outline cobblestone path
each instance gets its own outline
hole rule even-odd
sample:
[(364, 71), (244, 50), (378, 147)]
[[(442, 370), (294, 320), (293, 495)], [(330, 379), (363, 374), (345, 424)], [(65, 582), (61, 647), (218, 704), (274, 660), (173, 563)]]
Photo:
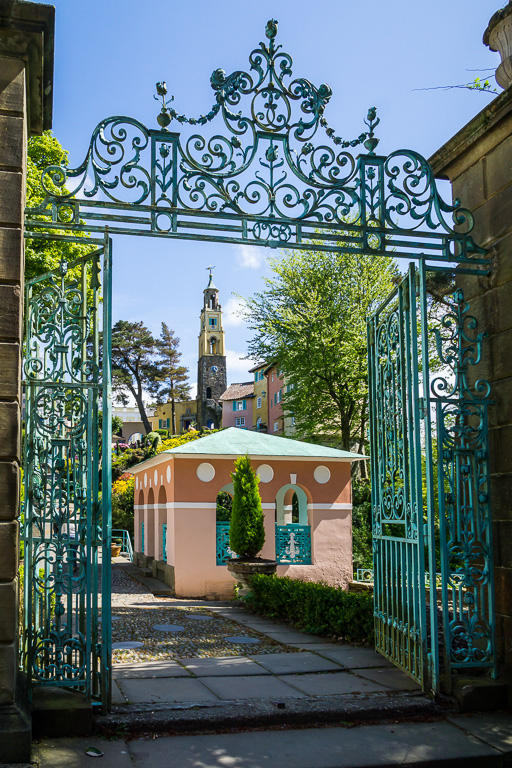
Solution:
[(166, 597), (157, 597), (126, 573), (122, 566), (112, 565), (112, 626), (113, 664), (132, 663), (138, 661), (160, 661), (167, 659), (227, 657), (238, 657), (250, 654), (268, 654), (288, 652), (292, 653), (296, 650), (228, 618), (219, 615), (208, 607), (208, 601), (190, 607), (190, 601)]

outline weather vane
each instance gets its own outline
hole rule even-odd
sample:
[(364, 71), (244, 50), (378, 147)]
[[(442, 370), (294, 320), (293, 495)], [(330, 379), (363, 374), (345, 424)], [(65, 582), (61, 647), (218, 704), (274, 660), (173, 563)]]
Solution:
[(208, 271), (209, 269), (210, 277), (212, 276), (212, 271), (215, 267), (216, 266), (211, 266), (211, 265), (206, 268)]

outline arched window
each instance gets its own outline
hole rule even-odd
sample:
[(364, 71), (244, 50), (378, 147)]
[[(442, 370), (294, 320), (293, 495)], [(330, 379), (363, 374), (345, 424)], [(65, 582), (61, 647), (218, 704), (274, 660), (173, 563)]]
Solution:
[(229, 522), (231, 517), (232, 501), (232, 494), (222, 489), (218, 494), (216, 500), (216, 522)]
[(207, 399), (211, 399), (212, 396), (211, 391), (211, 387), (207, 387), (206, 390), (206, 397)]
[(210, 354), (216, 354), (217, 344), (217, 340), (215, 337), (211, 337), (210, 340)]

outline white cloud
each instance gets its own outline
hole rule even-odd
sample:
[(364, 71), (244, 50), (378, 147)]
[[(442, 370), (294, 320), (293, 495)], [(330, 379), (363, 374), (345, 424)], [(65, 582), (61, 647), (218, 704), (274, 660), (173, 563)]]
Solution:
[(223, 308), (223, 321), (225, 326), (239, 326), (244, 324), (244, 320), (243, 315), (239, 314), (241, 309), (245, 306), (244, 300), (233, 296), (234, 297), (229, 298)]
[(226, 359), (228, 383), (235, 382), (249, 381), (252, 377), (248, 372), (249, 368), (253, 367), (254, 363), (249, 360), (240, 358), (245, 357), (245, 353), (242, 353), (232, 350), (227, 349), (226, 352)]
[(195, 400), (197, 396), (197, 382), (193, 382), (192, 384), (191, 382), (190, 396), (192, 400)]
[(266, 261), (266, 256), (263, 248), (254, 246), (244, 245), (238, 245), (236, 256), (237, 262), (242, 268), (257, 269), (265, 265)]

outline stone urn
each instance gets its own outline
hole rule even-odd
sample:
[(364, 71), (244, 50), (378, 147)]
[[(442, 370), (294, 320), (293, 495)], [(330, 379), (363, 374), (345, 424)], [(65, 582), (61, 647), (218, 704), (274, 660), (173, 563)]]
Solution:
[(254, 575), (259, 574), (272, 575), (276, 573), (278, 561), (261, 558), (254, 558), (249, 560), (235, 559), (227, 561), (228, 570), (236, 581), (242, 584), (242, 589), (237, 593), (242, 597), (249, 593), (251, 579)]
[(121, 552), (121, 546), (117, 544), (112, 543), (111, 546), (111, 556), (112, 558), (119, 557)]
[(483, 37), (483, 43), (493, 51), (499, 52), (501, 57), (501, 62), (496, 71), (496, 79), (499, 85), (505, 89), (511, 85), (512, 81), (512, 2), (509, 0), (508, 4), (492, 16)]

